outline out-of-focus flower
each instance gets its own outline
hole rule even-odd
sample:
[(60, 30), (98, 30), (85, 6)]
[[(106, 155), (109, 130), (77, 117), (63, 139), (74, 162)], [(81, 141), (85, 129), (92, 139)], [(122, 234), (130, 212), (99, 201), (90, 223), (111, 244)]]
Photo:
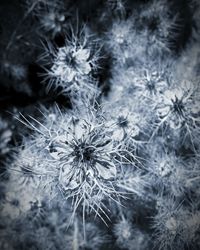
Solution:
[(195, 244), (195, 243), (199, 244), (199, 239), (200, 221), (200, 212), (198, 210), (194, 211), (192, 210), (188, 215), (186, 219), (185, 218), (184, 232), (185, 242), (188, 244)]
[(113, 133), (113, 138), (117, 140), (118, 141), (120, 141), (124, 139), (128, 136), (134, 138), (134, 137), (139, 135), (141, 123), (142, 123), (141, 118), (136, 112), (131, 111), (128, 107), (124, 106), (120, 106), (120, 103), (111, 103), (107, 105), (105, 105), (105, 115), (107, 120), (107, 124)]
[(191, 175), (195, 175), (196, 171), (190, 167), (189, 169), (189, 165), (188, 162), (184, 162), (184, 160), (179, 157), (178, 157), (173, 153), (168, 153), (161, 149), (160, 151), (157, 147), (154, 151), (154, 149), (150, 147), (150, 153), (151, 155), (150, 160), (147, 165), (148, 165), (148, 172), (147, 177), (146, 175), (147, 180), (151, 180), (149, 184), (154, 186), (154, 184), (157, 188), (161, 188), (171, 194), (177, 197), (181, 197), (186, 193), (189, 188), (188, 184), (187, 184), (189, 176)]
[(27, 70), (25, 66), (23, 65), (14, 64), (10, 62), (6, 61), (4, 61), (3, 63), (2, 61), (1, 69), (2, 73), (4, 73), (8, 76), (12, 78), (14, 80), (24, 80), (27, 76)]
[[(39, 155), (35, 148), (27, 141), (28, 142), (24, 143), (24, 148), (20, 148), (14, 157), (14, 162), (9, 166), (7, 170), (9, 173), (11, 182), (15, 183), (15, 191), (21, 192), (25, 187), (28, 189), (34, 188), (32, 189), (37, 188), (39, 184), (39, 180), (38, 176), (41, 176), (43, 173), (43, 169), (44, 165), (42, 161), (41, 160), (41, 155)], [(34, 157), (34, 154), (38, 154), (38, 157)], [(36, 167), (38, 172), (35, 172)], [(10, 186), (12, 186), (11, 183)]]
[(53, 4), (51, 2), (49, 3), (44, 4), (43, 8), (38, 9), (37, 14), (38, 20), (39, 18), (41, 34), (45, 33), (45, 34), (50, 36), (51, 38), (55, 38), (56, 36), (65, 32), (68, 26), (67, 18), (69, 18), (70, 14), (65, 11), (62, 2), (58, 2)]
[(133, 23), (131, 19), (127, 19), (127, 20), (114, 21), (111, 28), (107, 31), (105, 35), (106, 37), (106, 41), (111, 51), (111, 52), (118, 63), (124, 63), (126, 59), (130, 56), (129, 51), (130, 53), (130, 48), (134, 40), (134, 34)]
[(148, 70), (144, 70), (143, 74), (136, 75), (134, 79), (134, 85), (136, 89), (136, 92), (138, 92), (145, 98), (160, 98), (160, 94), (168, 87), (168, 83), (165, 74), (165, 72), (159, 72), (159, 70), (150, 70), (146, 69)]
[(144, 30), (140, 33), (144, 36), (143, 39), (147, 41), (147, 50), (150, 55), (160, 54), (165, 52), (169, 52), (173, 48), (174, 42), (176, 40), (177, 34), (179, 34), (181, 28), (179, 22), (178, 15), (174, 14), (174, 10), (172, 9), (172, 5), (165, 0), (155, 1), (149, 2), (139, 15), (139, 27), (141, 30), (141, 26)]
[(199, 120), (199, 113), (200, 111), (198, 103), (199, 99), (197, 92), (198, 90), (196, 87), (189, 82), (182, 82), (181, 85), (176, 88), (174, 88), (167, 90), (163, 93), (163, 98), (161, 102), (157, 105), (157, 111), (160, 118), (163, 122), (166, 121), (172, 129), (176, 129), (180, 128), (184, 125), (189, 128), (192, 129), (198, 126)]
[(184, 233), (184, 229), (185, 221), (188, 215), (188, 211), (186, 210), (172, 198), (162, 198), (157, 200), (157, 214), (154, 216), (153, 221), (153, 229), (155, 230), (154, 235), (154, 242), (155, 246), (160, 248), (161, 249), (173, 249), (177, 250), (179, 249), (183, 249), (186, 242), (185, 243)]
[(131, 100), (134, 98), (136, 101), (133, 106), (138, 106), (140, 101), (140, 105), (150, 106), (155, 106), (155, 101), (158, 102), (162, 97), (163, 92), (169, 88), (169, 82), (171, 78), (171, 73), (173, 62), (172, 60), (164, 61), (160, 59), (158, 62), (152, 61), (154, 62), (143, 62), (143, 68), (140, 64), (138, 65), (126, 67), (120, 67), (116, 64), (113, 68), (113, 75), (111, 81), (112, 87), (112, 91), (111, 96), (118, 95), (115, 99), (123, 99), (124, 95)]
[(135, 226), (131, 221), (124, 218), (123, 218), (117, 222), (114, 226), (114, 233), (116, 237), (116, 242), (119, 247), (124, 249), (133, 250), (147, 249), (149, 240), (148, 236), (137, 228)]

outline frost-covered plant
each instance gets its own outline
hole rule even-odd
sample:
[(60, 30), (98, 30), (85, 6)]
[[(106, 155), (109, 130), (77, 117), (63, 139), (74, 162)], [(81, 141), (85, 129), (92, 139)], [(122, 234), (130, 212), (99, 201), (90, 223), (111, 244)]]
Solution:
[(136, 23), (136, 25), (139, 25), (139, 28), (143, 27), (144, 29), (141, 35), (145, 37), (143, 40), (147, 42), (147, 49), (150, 55), (154, 55), (154, 53), (158, 54), (169, 51), (173, 46), (173, 44), (180, 29), (180, 25), (178, 22), (178, 15), (173, 13), (172, 5), (168, 3), (167, 5), (166, 0), (159, 1), (153, 1), (149, 2), (139, 15), (139, 24)]
[(129, 50), (132, 43), (134, 39), (134, 34), (133, 23), (131, 19), (126, 19), (128, 20), (114, 20), (112, 25), (110, 29), (106, 32), (106, 41), (108, 46), (111, 50), (111, 54), (112, 52), (114, 57), (120, 64), (120, 59), (127, 58), (129, 55)]
[(188, 245), (194, 246), (195, 244), (199, 244), (199, 240), (200, 224), (200, 215), (198, 210), (194, 210), (189, 213), (185, 221), (184, 229), (184, 233), (185, 241)]
[(175, 152), (167, 152), (167, 149), (163, 149), (161, 145), (156, 146), (154, 145), (151, 147), (149, 147), (149, 154), (151, 155), (149, 160), (147, 163), (148, 168), (147, 169), (148, 173), (146, 176), (147, 180), (151, 180), (149, 184), (153, 185), (160, 189), (161, 188), (171, 194), (177, 197), (184, 196), (192, 187), (191, 183), (193, 179), (193, 184), (198, 182), (199, 175), (197, 170), (194, 164), (194, 161), (184, 160), (179, 156), (175, 155)]
[(71, 37), (66, 38), (64, 46), (54, 48), (49, 44), (44, 54), (41, 58), (41, 60), (44, 60), (45, 68), (46, 72), (45, 77), (48, 82), (47, 85), (47, 91), (51, 88), (58, 89), (60, 86), (63, 92), (68, 92), (70, 91), (75, 92), (96, 93), (96, 82), (93, 78), (93, 73), (99, 68), (98, 61), (100, 57), (100, 47), (98, 47), (97, 41), (89, 32), (85, 26), (79, 31), (74, 31), (71, 27)]
[(40, 33), (43, 37), (44, 36), (43, 32), (44, 33), (48, 36), (49, 34), (50, 38), (54, 38), (58, 35), (63, 34), (66, 32), (67, 28), (69, 25), (67, 21), (67, 18), (69, 18), (70, 13), (66, 12), (62, 2), (55, 2), (54, 4), (50, 2), (50, 3), (43, 4), (45, 5), (39, 9), (36, 14), (40, 24)]
[(153, 224), (152, 226), (155, 231), (154, 232), (154, 240), (155, 246), (159, 249), (175, 249), (173, 250), (183, 249), (185, 244), (184, 229), (185, 221), (187, 217), (188, 213), (188, 211), (184, 209), (184, 208), (180, 202), (179, 203), (173, 198), (169, 197), (163, 198), (165, 197), (160, 197), (162, 198), (157, 200), (157, 213), (154, 217), (153, 220)]
[[(0, 170), (0, 250), (29, 249), (46, 250), (113, 249), (144, 250), (153, 248), (161, 250), (199, 249), (200, 220), (199, 203), (200, 188), (199, 159), (200, 114), (199, 103), (199, 23), (199, 4), (197, 0), (187, 1), (178, 9), (181, 1), (154, 0), (144, 1), (108, 0), (100, 7), (101, 1), (88, 1), (48, 0), (24, 0), (26, 8), (20, 10), (25, 12), (7, 44), (6, 51), (12, 46), (17, 49), (19, 43), (34, 49), (32, 57), (18, 63), (12, 59), (12, 54), (3, 53), (0, 70), (3, 76), (3, 95), (5, 87), (6, 97), (0, 100), (10, 112), (15, 104), (23, 114), (31, 111), (29, 115), (17, 115), (17, 119), (27, 127), (25, 132), (23, 129), (11, 130), (6, 122), (0, 120), (0, 160), (3, 159), (3, 166)], [(37, 45), (37, 35), (46, 42), (46, 49), (41, 58), (41, 66), (45, 71), (38, 79), (34, 76), (42, 70), (39, 65), (32, 65), (40, 50)], [(33, 105), (38, 101), (42, 101), (41, 115), (37, 113), (31, 116)], [(36, 86), (42, 86), (40, 80), (46, 84), (46, 94), (42, 91), (38, 97), (34, 94)], [(12, 89), (32, 98), (20, 101), (13, 94)], [(16, 144), (12, 159), (7, 153), (9, 144)], [(26, 27), (26, 21), (32, 25), (36, 20), (36, 32)], [(53, 93), (57, 93), (56, 100), (59, 106), (52, 106)], [(64, 109), (68, 96), (71, 102), (70, 109)], [(7, 93), (11, 93), (12, 103), (7, 104)], [(14, 87), (5, 85), (7, 80), (14, 82)], [(191, 30), (190, 38), (186, 44), (186, 38)], [(32, 86), (33, 79), (36, 85)], [(188, 28), (181, 31), (182, 27)]]
[(140, 131), (140, 128), (144, 125), (144, 121), (139, 115), (139, 113), (133, 111), (133, 108), (118, 102), (119, 103), (114, 102), (116, 103), (108, 103), (104, 105), (105, 112), (104, 116), (106, 117), (107, 123), (113, 134), (113, 138), (114, 138), (119, 141), (123, 140), (124, 139), (128, 136), (130, 136), (129, 139), (133, 138), (139, 135)]
[(160, 124), (166, 123), (172, 129), (176, 130), (177, 129), (181, 129), (185, 128), (187, 133), (193, 141), (193, 136), (192, 131), (199, 131), (199, 97), (198, 93), (199, 93), (198, 85), (187, 81), (183, 81), (176, 87), (172, 87), (165, 91), (161, 100), (156, 106), (156, 110), (160, 119)]
[(124, 163), (134, 164), (136, 158), (133, 151), (128, 149), (125, 141), (117, 142), (113, 139), (111, 131), (107, 126), (103, 116), (100, 111), (88, 106), (88, 109), (80, 111), (76, 113), (66, 114), (57, 109), (57, 114), (46, 114), (46, 119), (43, 124), (33, 118), (32, 121), (35, 125), (24, 117), (24, 123), (37, 132), (32, 143), (39, 152), (44, 154), (42, 159), (39, 154), (33, 152), (32, 158), (39, 160), (42, 164), (35, 164), (32, 171), (36, 173), (41, 178), (40, 185), (48, 188), (54, 195), (56, 187), (62, 194), (65, 199), (70, 199), (72, 204), (74, 214), (80, 205), (83, 207), (83, 217), (85, 213), (93, 211), (104, 220), (101, 214), (106, 215), (105, 210), (108, 210), (103, 203), (103, 199), (113, 200), (118, 202), (118, 197), (123, 196), (117, 189), (116, 185), (117, 179), (117, 174), (121, 169)]

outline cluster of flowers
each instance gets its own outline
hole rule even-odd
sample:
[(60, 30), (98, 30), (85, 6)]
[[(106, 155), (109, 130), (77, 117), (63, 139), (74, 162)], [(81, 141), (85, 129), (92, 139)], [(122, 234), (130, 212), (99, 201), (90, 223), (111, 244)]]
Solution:
[[(54, 46), (48, 42), (44, 53), (40, 58), (41, 64), (45, 71), (43, 78), (47, 92), (53, 89), (71, 98), (73, 105), (72, 110), (58, 105), (48, 106), (42, 105), (38, 116), (19, 114), (18, 119), (28, 129), (29, 134), (25, 135), (20, 146), (16, 149), (12, 161), (8, 162), (2, 178), (0, 196), (1, 225), (0, 230), (0, 249), (75, 249), (109, 249), (126, 249), (131, 250), (154, 249), (199, 249), (200, 219), (200, 170), (199, 161), (200, 111), (199, 104), (200, 100), (199, 57), (191, 58), (191, 50), (195, 54), (198, 47), (199, 37), (198, 30), (192, 30), (196, 39), (191, 40), (179, 56), (175, 56), (174, 47), (181, 28), (181, 20), (167, 1), (150, 1), (128, 13), (126, 4), (119, 0), (106, 2), (104, 8), (97, 21), (99, 27), (103, 26), (103, 33), (93, 35), (92, 27), (85, 25), (75, 28), (66, 21), (67, 13), (60, 2), (48, 3), (42, 0), (27, 2), (29, 12), (33, 10), (41, 23), (40, 30), (44, 29), (44, 33), (52, 38), (64, 31), (67, 35), (62, 46)], [(102, 66), (102, 59), (108, 54), (112, 59), (110, 66), (110, 78), (106, 80), (106, 85), (110, 86), (110, 93), (103, 95), (102, 84), (97, 76)], [(2, 123), (2, 141), (0, 151), (2, 153), (12, 134)], [(194, 21), (199, 18), (195, 12)], [(101, 52), (103, 46), (106, 55)], [(111, 20), (108, 25), (109, 16)]]

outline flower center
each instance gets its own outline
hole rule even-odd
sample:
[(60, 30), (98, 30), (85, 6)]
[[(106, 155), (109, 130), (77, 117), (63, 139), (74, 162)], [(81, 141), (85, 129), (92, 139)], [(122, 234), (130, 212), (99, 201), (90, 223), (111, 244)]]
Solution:
[(72, 68), (76, 70), (76, 69), (78, 65), (77, 61), (75, 56), (71, 55), (73, 54), (71, 53), (65, 57), (67, 58), (65, 59), (67, 64)]
[(173, 111), (179, 115), (180, 116), (184, 116), (183, 112), (184, 110), (184, 106), (182, 100), (180, 100), (176, 97), (178, 96), (175, 96), (175, 100), (172, 100), (173, 106)]
[(117, 120), (117, 125), (122, 128), (128, 127), (128, 123), (129, 123), (127, 119), (128, 118), (126, 118), (123, 116), (119, 116)]
[(95, 153), (95, 148), (90, 145), (90, 146), (85, 143), (86, 142), (81, 142), (81, 143), (74, 146), (74, 154), (77, 161), (82, 162), (90, 162), (95, 160), (95, 156), (94, 151)]
[(151, 94), (156, 92), (155, 83), (153, 80), (151, 80), (147, 82), (146, 87), (147, 89)]

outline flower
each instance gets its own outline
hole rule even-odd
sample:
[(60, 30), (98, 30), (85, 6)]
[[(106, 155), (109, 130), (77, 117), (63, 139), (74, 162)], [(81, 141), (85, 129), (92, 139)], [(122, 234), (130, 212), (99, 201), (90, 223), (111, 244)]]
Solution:
[(116, 141), (120, 141), (124, 139), (128, 136), (131, 136), (132, 138), (136, 137), (139, 133), (140, 132), (141, 118), (136, 112), (133, 112), (127, 107), (118, 105), (117, 106), (115, 102), (112, 106), (112, 102), (111, 104), (112, 108), (110, 110), (105, 104), (105, 110), (106, 108), (105, 114), (107, 117), (108, 122), (107, 123), (108, 127), (112, 130), (113, 136), (113, 137)]
[(116, 238), (116, 242), (119, 247), (125, 249), (132, 250), (136, 249), (137, 250), (144, 249), (148, 249), (148, 247), (149, 239), (147, 235), (139, 229), (133, 224), (131, 222), (130, 217), (129, 220), (123, 217), (114, 225), (114, 233)]
[[(39, 186), (44, 188), (48, 193), (54, 195), (60, 192), (67, 201), (69, 198), (72, 203), (74, 214), (80, 204), (83, 208), (83, 215), (87, 211), (93, 211), (104, 220), (100, 214), (99, 210), (105, 215), (103, 202), (105, 199), (114, 200), (117, 195), (122, 196), (117, 187), (118, 172), (122, 170), (122, 165), (126, 161), (133, 164), (134, 157), (133, 152), (128, 150), (125, 142), (116, 142), (112, 137), (112, 133), (106, 124), (105, 119), (99, 108), (88, 107), (85, 109), (79, 110), (69, 113), (63, 114), (60, 110), (55, 111), (53, 116), (49, 110), (45, 115), (46, 118), (43, 124), (33, 118), (32, 119), (37, 125), (32, 124), (29, 120), (24, 117), (24, 123), (37, 132), (37, 135), (35, 135), (31, 145), (35, 145), (36, 151), (33, 151), (32, 157), (37, 159), (42, 164), (35, 164), (32, 171), (38, 174), (40, 182)], [(43, 158), (39, 156), (44, 154)]]
[(42, 13), (39, 14), (40, 18), (39, 18), (41, 26), (41, 30), (42, 28), (46, 33), (50, 33), (53, 38), (57, 36), (56, 35), (60, 34), (65, 28), (66, 30), (66, 14), (61, 11), (56, 10), (58, 9), (53, 8), (46, 12)]
[[(45, 81), (48, 80), (47, 87), (47, 91), (51, 88), (57, 89), (61, 88), (63, 93), (75, 92), (86, 93), (90, 92), (96, 95), (97, 89), (96, 84), (96, 80), (93, 76), (93, 72), (94, 74), (98, 68), (98, 61), (100, 57), (100, 47), (98, 47), (97, 40), (93, 39), (88, 33), (85, 27), (80, 31), (80, 35), (74, 36), (70, 38), (66, 38), (66, 41), (64, 46), (57, 48), (53, 48), (51, 44), (48, 44), (47, 49), (43, 55), (42, 55), (40, 60), (43, 61), (46, 73), (44, 74), (45, 78)], [(73, 35), (75, 31), (71, 30)]]
[[(181, 197), (185, 194), (188, 189), (187, 185), (189, 176), (192, 175), (192, 177), (195, 173), (190, 166), (192, 165), (190, 164), (185, 162), (182, 158), (178, 157), (173, 153), (172, 152), (168, 153), (166, 151), (168, 150), (161, 150), (157, 148), (153, 150), (150, 146), (150, 161), (148, 167), (148, 173), (146, 177), (147, 180), (151, 180), (150, 184), (151, 183), (157, 187), (158, 188), (162, 188), (162, 189), (176, 197)], [(153, 149), (155, 146), (154, 144)]]
[(160, 70), (145, 69), (143, 73), (138, 76), (136, 75), (134, 79), (134, 85), (136, 89), (136, 92), (138, 92), (142, 95), (141, 96), (148, 98), (160, 98), (159, 94), (160, 95), (168, 86), (167, 81), (167, 79), (164, 72), (158, 71)]
[(197, 123), (199, 119), (198, 116), (200, 111), (198, 105), (198, 96), (196, 90), (196, 88), (189, 82), (183, 82), (179, 87), (167, 90), (163, 93), (162, 103), (161, 101), (157, 106), (157, 111), (160, 118), (161, 119), (166, 121), (172, 129), (178, 129), (185, 125), (191, 128), (191, 127), (196, 126)]
[(162, 197), (157, 199), (157, 214), (154, 216), (153, 221), (154, 237), (154, 241), (155, 247), (159, 247), (161, 249), (173, 249), (177, 250), (179, 249), (183, 249), (186, 242), (185, 239), (184, 234), (185, 220), (187, 219), (188, 215), (188, 210), (184, 208), (182, 204), (178, 204), (173, 198), (169, 197)]
[(105, 35), (106, 37), (106, 41), (111, 51), (111, 52), (118, 63), (124, 63), (126, 59), (130, 56), (129, 51), (135, 37), (134, 35), (135, 33), (133, 27), (133, 22), (130, 18), (126, 20), (118, 20), (113, 22), (111, 28), (107, 31)]
[(72, 46), (68, 47), (62, 47), (58, 49), (58, 51), (57, 56), (51, 69), (51, 75), (55, 77), (60, 79), (63, 83), (67, 83), (71, 82), (79, 77), (86, 75), (88, 75), (91, 71), (92, 70), (89, 59), (90, 55), (90, 50), (85, 48), (78, 48), (76, 49)]
[(139, 13), (139, 29), (143, 28), (144, 40), (148, 41), (147, 42), (147, 51), (153, 56), (155, 52), (160, 55), (165, 52), (170, 52), (170, 49), (172, 49), (178, 32), (180, 32), (180, 26), (178, 16), (178, 14), (173, 12), (172, 5), (165, 0), (160, 1), (154, 1), (148, 2), (146, 6), (143, 8), (141, 13)]
[(103, 126), (93, 127), (84, 120), (79, 120), (77, 121), (71, 121), (68, 128), (68, 133), (59, 136), (54, 139), (49, 145), (49, 153), (54, 159), (59, 160), (61, 165), (59, 177), (59, 181), (61, 185), (64, 190), (72, 190), (82, 186), (82, 184), (86, 182), (89, 183), (93, 183), (93, 178), (105, 180), (110, 180), (116, 177), (117, 170), (115, 165), (112, 160), (113, 143), (103, 130)]

